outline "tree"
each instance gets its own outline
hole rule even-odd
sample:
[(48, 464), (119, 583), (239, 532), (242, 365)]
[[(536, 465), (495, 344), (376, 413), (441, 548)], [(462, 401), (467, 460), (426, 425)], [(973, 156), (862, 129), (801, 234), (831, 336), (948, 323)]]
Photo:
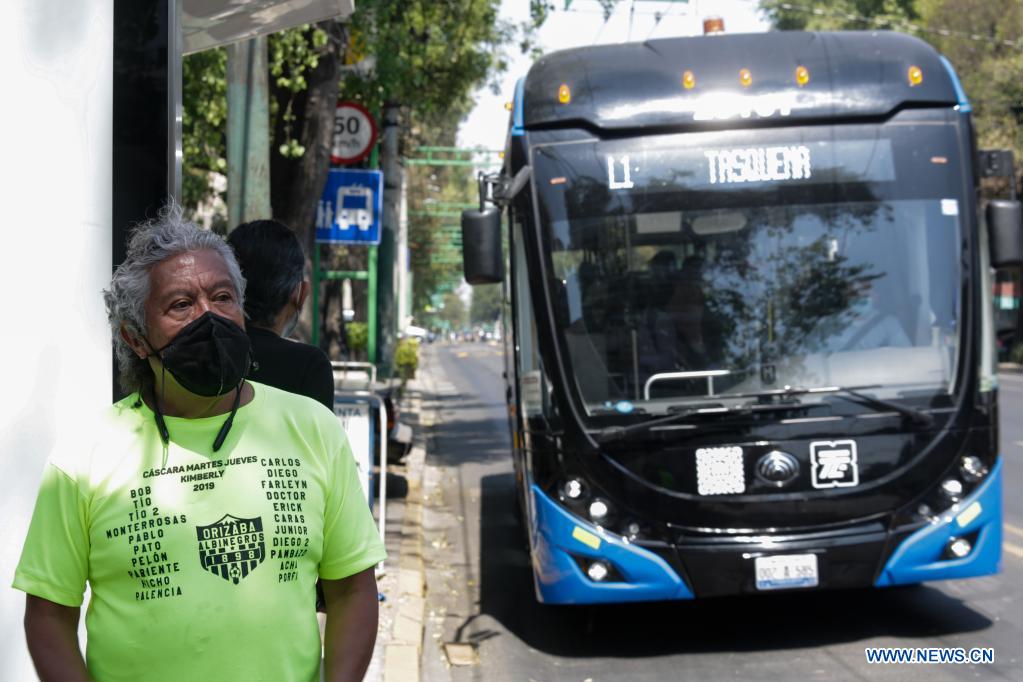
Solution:
[[(274, 216), (294, 229), (305, 246), (311, 246), (311, 231), (316, 204), (327, 174), (334, 106), (341, 76), (340, 65), (346, 42), (340, 26), (336, 21), (325, 21), (313, 26), (307, 25), (273, 34), (268, 38), (268, 63), (271, 87), (271, 204)], [(191, 213), (218, 193), (211, 182), (211, 175), (225, 173), (227, 168), (226, 153), (226, 49), (216, 48), (187, 56), (183, 61), (183, 171), (182, 203)]]
[(924, 37), (949, 58), (956, 69), (973, 107), (973, 117), (978, 136), (978, 144), (983, 148), (1012, 148), (1018, 161), (1023, 151), (1020, 129), (1023, 107), (1023, 56), (1017, 41), (1023, 30), (1023, 6), (1015, 0), (918, 0), (925, 23), (929, 31)]
[(916, 0), (801, 0), (797, 5), (781, 0), (762, 0), (760, 5), (770, 19), (774, 28), (781, 30), (808, 30), (812, 31), (880, 29), (904, 30), (906, 24), (919, 18)]
[[(182, 132), (183, 170), (181, 204), (194, 214), (198, 207), (214, 198), (217, 193), (212, 184), (213, 174), (225, 174), (227, 169), (225, 135), (227, 112), (225, 71), (226, 67), (226, 51), (221, 47), (186, 56), (182, 64)], [(226, 221), (226, 214), (219, 219)]]
[(313, 247), (313, 228), (317, 204), (327, 177), (336, 104), (347, 37), (340, 23), (328, 19), (313, 26), (307, 26), (273, 35), (268, 42), (268, 57), (271, 79), (273, 134), (271, 149), (271, 203), (274, 216), (295, 230), (308, 252)]
[(482, 324), (490, 324), (496, 321), (500, 316), (502, 307), (502, 292), (500, 284), (473, 286), (469, 315), (470, 321), (473, 325)]
[(442, 307), (439, 311), (437, 315), (440, 319), (445, 321), (449, 324), (451, 329), (459, 329), (465, 326), (467, 321), (466, 308), (464, 303), (460, 297), (453, 292), (449, 292), (444, 295)]
[(974, 121), (980, 147), (1010, 147), (1020, 159), (1023, 143), (1020, 137), (1020, 124), (1023, 118), (1023, 57), (1017, 39), (1023, 32), (1023, 6), (1016, 0), (804, 0), (797, 5), (779, 0), (762, 0), (761, 6), (767, 13), (775, 28), (797, 30), (890, 29), (915, 35), (929, 42), (953, 63), (974, 109)]

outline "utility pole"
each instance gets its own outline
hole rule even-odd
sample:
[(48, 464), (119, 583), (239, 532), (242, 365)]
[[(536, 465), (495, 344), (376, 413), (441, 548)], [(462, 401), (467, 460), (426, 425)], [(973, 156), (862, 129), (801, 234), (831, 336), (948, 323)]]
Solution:
[(399, 156), (398, 142), (399, 138), (399, 105), (393, 101), (384, 104), (383, 115), (381, 152), (381, 166), (384, 182), (383, 213), (377, 275), (377, 326), (378, 332), (377, 363), (382, 375), (390, 376), (397, 321), (396, 316), (395, 293), (397, 289), (396, 249), (400, 218), (400, 205), (404, 175)]

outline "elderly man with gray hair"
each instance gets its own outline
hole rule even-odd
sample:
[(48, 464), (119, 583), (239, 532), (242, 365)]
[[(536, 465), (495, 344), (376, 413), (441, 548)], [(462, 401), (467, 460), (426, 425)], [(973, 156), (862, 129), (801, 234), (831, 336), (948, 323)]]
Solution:
[[(320, 637), (312, 599), (316, 579), (321, 577), (326, 596), (325, 673), (328, 680), (360, 680), (368, 665), (377, 631), (377, 590), (372, 568), (386, 557), (360, 489), (348, 441), (334, 414), (315, 401), (245, 379), (251, 361), (243, 311), (244, 279), (230, 247), (218, 236), (182, 220), (178, 208), (137, 229), (105, 295), (122, 385), (128, 392), (90, 432), (57, 447), (50, 457), (13, 586), (27, 593), (25, 624), (30, 652), (42, 680), (188, 680), (211, 679), (318, 680), (320, 673)], [(86, 620), (88, 643), (84, 660), (77, 643), (77, 624), (86, 584), (92, 589)]]

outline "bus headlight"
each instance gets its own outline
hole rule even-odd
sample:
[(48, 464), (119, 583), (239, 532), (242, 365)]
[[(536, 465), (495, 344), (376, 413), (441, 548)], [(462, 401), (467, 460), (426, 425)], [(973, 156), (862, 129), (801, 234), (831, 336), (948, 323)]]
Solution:
[(565, 482), (562, 487), (562, 492), (566, 498), (573, 500), (579, 500), (585, 493), (585, 486), (581, 480), (573, 477)]
[(597, 498), (591, 502), (588, 508), (588, 512), (591, 520), (597, 523), (604, 521), (608, 516), (610, 512), (609, 504), (605, 501), (599, 498)]
[(946, 555), (950, 558), (961, 559), (969, 555), (972, 550), (972, 544), (967, 538), (951, 538), (946, 547)]
[(988, 473), (988, 469), (984, 464), (980, 458), (973, 455), (967, 455), (962, 458), (960, 467), (962, 476), (967, 482), (974, 483), (982, 479)]
[(593, 582), (602, 582), (609, 576), (610, 571), (606, 563), (598, 560), (590, 563), (586, 570), (587, 575)]
[(964, 488), (962, 482), (955, 478), (949, 478), (942, 482), (941, 487), (942, 492), (951, 502), (958, 502), (962, 497)]

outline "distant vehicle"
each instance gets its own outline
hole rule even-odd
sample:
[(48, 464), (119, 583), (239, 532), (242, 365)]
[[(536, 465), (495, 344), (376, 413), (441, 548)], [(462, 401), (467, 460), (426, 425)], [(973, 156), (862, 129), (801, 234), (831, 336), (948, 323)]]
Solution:
[(404, 328), (404, 336), (411, 338), (415, 338), (421, 340), (428, 338), (429, 332), (424, 328), (410, 325)]
[[(970, 105), (949, 62), (918, 38), (882, 32), (726, 34), (582, 48), (544, 56), (516, 88), (503, 173), (480, 180), (482, 198), (496, 205), (463, 214), (464, 271), (469, 284), (505, 282), (506, 372), (517, 496), (529, 537), (537, 598), (552, 604), (678, 599), (779, 590), (884, 586), (995, 573), (1001, 558), (1001, 462), (998, 447), (991, 267), (1021, 264), (1019, 202), (991, 202), (981, 224)], [(502, 254), (502, 209), (507, 209), (508, 261)]]

